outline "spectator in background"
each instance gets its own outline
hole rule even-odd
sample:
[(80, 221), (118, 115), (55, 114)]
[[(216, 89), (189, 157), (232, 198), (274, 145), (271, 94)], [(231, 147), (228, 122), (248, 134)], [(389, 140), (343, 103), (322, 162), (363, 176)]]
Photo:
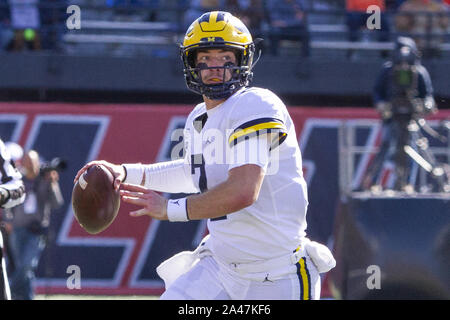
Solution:
[(231, 13), (235, 16), (239, 18), (248, 28), (252, 35), (256, 38), (261, 37), (261, 25), (264, 19), (264, 9), (263, 0), (226, 0), (226, 7), (227, 11)]
[(367, 28), (367, 22), (372, 13), (367, 13), (367, 10), (370, 6), (375, 5), (379, 7), (381, 12), (380, 17), (380, 29), (375, 29), (378, 33), (377, 40), (383, 42), (389, 40), (390, 25), (386, 15), (386, 4), (385, 0), (346, 0), (346, 22), (348, 29), (348, 35), (349, 41), (353, 41), (352, 42), (360, 40), (362, 28)]
[(10, 12), (8, 4), (8, 0), (0, 0), (0, 36), (1, 34), (0, 41), (0, 50), (6, 49), (8, 45), (13, 37), (13, 34), (12, 29), (11, 31), (9, 27), (10, 21)]
[(399, 8), (402, 3), (406, 1), (407, 0), (386, 0), (386, 9), (388, 10), (395, 11)]
[[(449, 25), (449, 21), (444, 3), (428, 0), (407, 0), (399, 7), (397, 15), (395, 19), (395, 24), (398, 32), (413, 37), (420, 51), (422, 51), (424, 57), (431, 57), (440, 54), (439, 47), (443, 41)], [(429, 35), (431, 31), (433, 35)]]
[(136, 17), (141, 18), (141, 13), (145, 12), (145, 16), (146, 21), (156, 21), (160, 5), (159, 0), (106, 0), (105, 3), (107, 6), (114, 9), (114, 17), (116, 20), (127, 21), (135, 21)]
[(271, 44), (271, 50), (273, 55), (278, 55), (279, 41), (282, 40), (287, 40), (302, 41), (302, 56), (307, 58), (310, 54), (310, 41), (306, 17), (304, 1), (300, 0), (267, 0), (266, 7), (268, 15), (269, 29), (269, 37)]
[(211, 11), (218, 10), (224, 8), (225, 4), (225, 0), (189, 0), (189, 8), (186, 12), (184, 16), (184, 30), (188, 29), (193, 20), (194, 21), (204, 13)]
[(17, 167), (22, 174), (25, 187), (27, 194), (24, 203), (16, 207), (7, 210), (7, 213), (11, 220), (12, 227), (12, 231), (10, 235), (10, 244), (15, 264), (15, 268), (11, 274), (10, 283), (12, 298), (20, 300), (32, 300), (34, 296), (33, 282), (34, 278), (34, 273), (39, 261), (40, 256), (45, 246), (47, 233), (50, 221), (51, 212), (62, 205), (64, 201), (63, 199), (58, 181), (60, 176), (56, 170), (41, 170), (41, 166), (38, 153), (34, 149), (24, 153), (23, 158), (17, 162)]
[(39, 11), (41, 23), (41, 29), (42, 31), (40, 35), (41, 41), (41, 45), (43, 50), (50, 50), (55, 51), (62, 50), (62, 38), (63, 34), (67, 31), (66, 24), (66, 20), (68, 16), (66, 12), (67, 7), (72, 3), (66, 0), (51, 0), (51, 6), (41, 6)]
[(21, 51), (26, 47), (32, 50), (40, 50), (41, 48), (40, 33), (39, 33), (41, 25), (38, 3), (39, 0), (9, 0), (10, 8), (11, 27), (14, 33), (14, 37), (11, 50), (16, 51)]

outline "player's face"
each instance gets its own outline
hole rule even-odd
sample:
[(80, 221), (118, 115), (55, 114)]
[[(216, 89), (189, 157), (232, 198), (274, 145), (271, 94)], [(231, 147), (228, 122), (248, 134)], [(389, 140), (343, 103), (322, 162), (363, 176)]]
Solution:
[(230, 50), (216, 49), (211, 49), (209, 50), (201, 51), (197, 53), (196, 64), (197, 66), (202, 65), (206, 65), (206, 67), (220, 67), (216, 69), (207, 69), (200, 71), (200, 75), (203, 83), (208, 84), (212, 84), (221, 83), (224, 81), (229, 81), (232, 77), (230, 69), (225, 69), (225, 75), (224, 72), (223, 66), (228, 63), (236, 64), (236, 56), (234, 52)]

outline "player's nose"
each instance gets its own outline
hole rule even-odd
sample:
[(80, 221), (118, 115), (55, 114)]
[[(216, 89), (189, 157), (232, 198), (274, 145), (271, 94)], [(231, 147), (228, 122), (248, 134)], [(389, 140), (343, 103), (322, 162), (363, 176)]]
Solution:
[[(214, 57), (210, 59), (208, 67), (212, 68), (222, 68), (224, 66), (224, 62), (223, 59), (219, 58), (214, 58)], [(217, 69), (213, 69), (215, 70)]]

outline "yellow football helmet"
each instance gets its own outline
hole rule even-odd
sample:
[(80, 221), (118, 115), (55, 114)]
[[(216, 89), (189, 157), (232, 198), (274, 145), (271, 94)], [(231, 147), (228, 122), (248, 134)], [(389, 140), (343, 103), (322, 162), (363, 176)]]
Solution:
[[(227, 12), (219, 11), (214, 11), (205, 13), (192, 23), (186, 32), (183, 43), (180, 47), (180, 53), (184, 66), (184, 74), (187, 87), (191, 90), (199, 94), (204, 95), (211, 99), (224, 99), (230, 96), (241, 87), (249, 85), (253, 75), (252, 71), (255, 46), (251, 35), (246, 26), (239, 19)], [(218, 84), (207, 84), (203, 83), (199, 74), (200, 70), (207, 68), (206, 66), (197, 66), (195, 62), (196, 52), (199, 49), (218, 49), (216, 48), (233, 50), (236, 54), (238, 66), (229, 63), (222, 67), (224, 72), (228, 69), (232, 71), (232, 78), (228, 81)]]

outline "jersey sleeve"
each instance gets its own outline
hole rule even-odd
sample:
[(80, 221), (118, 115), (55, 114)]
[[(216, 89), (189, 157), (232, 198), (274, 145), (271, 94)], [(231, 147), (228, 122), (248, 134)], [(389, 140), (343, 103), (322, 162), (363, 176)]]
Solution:
[(244, 93), (238, 101), (231, 112), (229, 125), (230, 133), (227, 140), (230, 147), (235, 146), (241, 142), (251, 138), (270, 134), (272, 141), (269, 147), (272, 149), (282, 144), (286, 138), (288, 130), (286, 126), (287, 114), (286, 106), (277, 96), (268, 90), (260, 89), (256, 90), (250, 90)]

